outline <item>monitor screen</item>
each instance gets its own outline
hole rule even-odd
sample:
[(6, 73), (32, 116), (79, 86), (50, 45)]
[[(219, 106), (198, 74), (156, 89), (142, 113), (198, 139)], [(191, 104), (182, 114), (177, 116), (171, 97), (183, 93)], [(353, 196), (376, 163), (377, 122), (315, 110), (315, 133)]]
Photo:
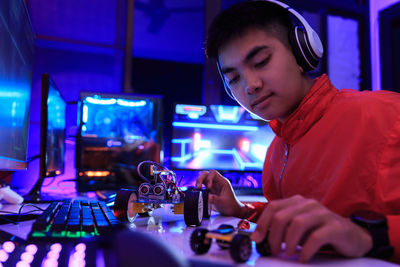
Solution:
[(66, 107), (67, 105), (60, 92), (54, 82), (48, 74), (42, 74), (42, 88), (41, 121), (41, 168), (42, 166), (41, 175), (43, 177), (51, 177), (64, 173), (65, 140), (66, 114)]
[(85, 191), (95, 189), (118, 188), (126, 184), (137, 184), (141, 180), (137, 176), (136, 167), (141, 161), (150, 160), (161, 163), (163, 159), (163, 137), (161, 111), (161, 97), (127, 94), (111, 94), (82, 92), (80, 103), (80, 117), (77, 141), (76, 162), (78, 180), (77, 185), (78, 191)]
[(1, 1), (0, 10), (0, 107), (0, 170), (12, 170), (27, 169), (27, 163), (26, 159), (27, 155), (29, 112), (30, 108), (31, 92), (32, 67), (33, 63), (34, 37), (29, 17), (23, 0), (14, 0), (12, 1)]
[(49, 74), (46, 73), (41, 76), (41, 90), (40, 133), (40, 169), (39, 178), (29, 193), (25, 196), (25, 200), (31, 202), (37, 202), (46, 201), (42, 198), (41, 189), (43, 182), (46, 177), (53, 177), (64, 173), (65, 149), (66, 109), (67, 105), (55, 83), (51, 78)]
[(177, 170), (207, 170), (214, 169), (222, 171), (249, 172), (261, 172), (267, 149), (275, 135), (266, 122), (249, 113), (243, 108), (239, 106), (209, 105), (211, 106), (199, 105), (176, 104), (172, 127), (171, 154), (171, 168)]

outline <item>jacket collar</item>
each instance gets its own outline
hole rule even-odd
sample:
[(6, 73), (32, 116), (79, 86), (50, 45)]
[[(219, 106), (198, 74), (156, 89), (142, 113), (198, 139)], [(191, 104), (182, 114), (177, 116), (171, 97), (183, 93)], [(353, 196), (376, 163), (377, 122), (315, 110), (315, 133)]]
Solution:
[(269, 122), (270, 126), (277, 136), (283, 138), (286, 143), (290, 145), (294, 144), (301, 137), (323, 116), (324, 112), (335, 96), (338, 91), (331, 83), (327, 75), (323, 73), (323, 75), (315, 79), (313, 85), (300, 104), (283, 124), (277, 120), (272, 120)]

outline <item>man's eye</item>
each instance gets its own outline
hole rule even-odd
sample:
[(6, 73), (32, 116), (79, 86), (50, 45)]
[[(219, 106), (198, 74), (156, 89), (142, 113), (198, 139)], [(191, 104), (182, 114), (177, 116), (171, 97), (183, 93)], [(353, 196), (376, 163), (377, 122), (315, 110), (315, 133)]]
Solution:
[(265, 66), (269, 61), (270, 60), (270, 56), (267, 57), (260, 61), (255, 64), (255, 66), (256, 68)]
[(239, 76), (238, 75), (236, 76), (232, 77), (234, 78), (228, 79), (228, 84), (230, 85), (235, 83), (239, 80)]

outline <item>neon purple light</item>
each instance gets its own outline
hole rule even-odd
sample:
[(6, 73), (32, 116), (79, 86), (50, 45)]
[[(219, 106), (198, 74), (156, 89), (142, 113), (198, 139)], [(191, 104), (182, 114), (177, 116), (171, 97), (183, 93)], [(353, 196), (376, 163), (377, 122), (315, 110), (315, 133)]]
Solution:
[(8, 257), (9, 257), (8, 254), (4, 249), (0, 249), (0, 262), (4, 262), (7, 261)]
[(14, 243), (10, 241), (7, 241), (3, 243), (3, 248), (6, 252), (10, 253), (14, 251), (15, 247), (15, 244)]
[(58, 261), (56, 259), (52, 259), (46, 258), (42, 264), (43, 267), (53, 267), (58, 266)]
[(79, 267), (84, 267), (86, 264), (85, 260), (83, 259), (73, 259), (70, 266)]
[(24, 261), (19, 261), (18, 263), (17, 261), (16, 267), (30, 267), (30, 263), (28, 263)]
[(25, 262), (29, 264), (33, 261), (34, 257), (31, 253), (27, 252), (25, 252), (21, 254), (20, 259)]
[(74, 256), (75, 259), (84, 259), (85, 257), (85, 252), (81, 251), (76, 251), (73, 256)]
[(84, 252), (86, 249), (86, 244), (82, 243), (80, 243), (75, 246), (75, 250), (78, 252)]
[(50, 250), (47, 254), (47, 258), (51, 259), (58, 260), (59, 256), (59, 252), (58, 251)]
[(55, 243), (50, 246), (50, 250), (58, 253), (62, 250), (62, 245), (59, 243)]
[(35, 255), (38, 249), (38, 247), (34, 244), (30, 244), (25, 247), (25, 251), (31, 253), (29, 254)]

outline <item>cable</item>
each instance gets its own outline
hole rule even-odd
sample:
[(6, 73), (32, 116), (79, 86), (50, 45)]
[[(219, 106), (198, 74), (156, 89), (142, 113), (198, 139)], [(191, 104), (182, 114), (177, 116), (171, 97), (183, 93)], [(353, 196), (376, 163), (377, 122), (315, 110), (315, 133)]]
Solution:
[(16, 225), (20, 222), (20, 220), (22, 213), (22, 209), (27, 206), (32, 206), (36, 208), (36, 209), (27, 212), (24, 214), (28, 214), (39, 211), (43, 211), (46, 210), (39, 207), (34, 204), (28, 203), (23, 203), (19, 209), (18, 213), (5, 211), (0, 211), (2, 213), (12, 215), (17, 215), (17, 219), (15, 221), (8, 218), (7, 219), (7, 215), (0, 215), (0, 219), (2, 219), (10, 223), (12, 223)]
[(40, 158), (40, 154), (33, 156), (27, 159), (27, 163), (29, 163), (38, 158)]
[(20, 219), (22, 209), (27, 206), (32, 206), (39, 210), (43, 211), (46, 209), (43, 209), (34, 204), (29, 203), (26, 203), (22, 204), (22, 205), (19, 210), (17, 219), (16, 224), (18, 224)]

